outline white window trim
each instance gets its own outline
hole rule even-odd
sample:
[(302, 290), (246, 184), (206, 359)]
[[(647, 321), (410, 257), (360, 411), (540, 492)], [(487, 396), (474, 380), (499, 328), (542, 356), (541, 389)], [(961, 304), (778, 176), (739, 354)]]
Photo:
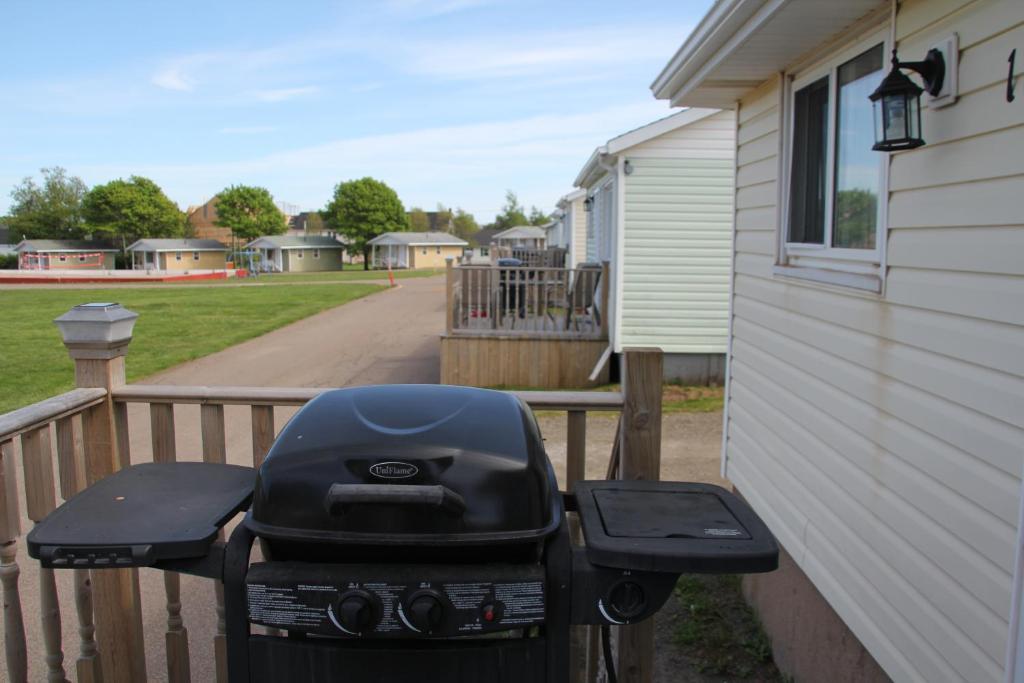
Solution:
[(200, 259), (200, 252), (196, 251), (192, 251), (192, 260), (195, 261), (199, 261)]
[(177, 261), (181, 261), (182, 259), (182, 253), (181, 251), (177, 251), (176, 253), (175, 251), (175, 260)]
[(313, 252), (313, 258), (315, 259), (319, 259), (320, 257), (320, 250), (318, 249), (314, 249)]
[(301, 259), (305, 258), (304, 257), (304, 250), (300, 249), (296, 251), (296, 258)]
[[(781, 181), (778, 185), (777, 256), (773, 272), (775, 276), (816, 282), (881, 294), (884, 290), (888, 228), (889, 182), (889, 154), (879, 152), (880, 176), (876, 246), (874, 250), (849, 249), (829, 247), (832, 241), (835, 164), (836, 109), (838, 89), (837, 70), (839, 66), (881, 42), (884, 57), (891, 53), (891, 42), (887, 26), (873, 30), (831, 54), (828, 58), (795, 73), (783, 73), (780, 99), (783, 125), (780, 140), (780, 169)], [(794, 105), (794, 92), (826, 75), (829, 76), (829, 116), (827, 159), (826, 225), (823, 244), (788, 243)], [(887, 62), (883, 58), (883, 72)]]

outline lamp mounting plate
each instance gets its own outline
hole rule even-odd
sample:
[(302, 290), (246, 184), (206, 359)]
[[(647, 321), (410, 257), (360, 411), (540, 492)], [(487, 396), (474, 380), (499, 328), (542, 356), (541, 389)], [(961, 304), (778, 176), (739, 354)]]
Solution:
[(944, 39), (933, 44), (930, 48), (938, 51), (942, 56), (945, 66), (945, 72), (942, 85), (937, 94), (931, 95), (927, 101), (929, 108), (936, 109), (948, 106), (956, 102), (958, 95), (959, 47), (958, 34), (954, 33)]

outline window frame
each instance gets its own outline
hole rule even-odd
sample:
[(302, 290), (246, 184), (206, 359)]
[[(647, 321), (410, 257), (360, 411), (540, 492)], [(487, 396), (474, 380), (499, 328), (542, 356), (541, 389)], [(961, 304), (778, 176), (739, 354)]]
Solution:
[(192, 260), (195, 261), (199, 261), (200, 259), (200, 252), (198, 251), (193, 251), (192, 254)]
[(317, 248), (313, 250), (313, 258), (315, 259), (319, 259), (320, 257), (320, 249)]
[(176, 251), (175, 254), (175, 260), (178, 261), (182, 261), (182, 252), (180, 251)]
[[(777, 257), (774, 271), (776, 275), (821, 281), (826, 283), (881, 293), (885, 272), (886, 243), (888, 232), (889, 174), (889, 154), (879, 153), (879, 191), (875, 245), (873, 250), (832, 247), (836, 177), (838, 93), (838, 68), (879, 44), (883, 53), (883, 78), (886, 64), (884, 58), (892, 51), (887, 26), (875, 28), (810, 66), (783, 74), (780, 102), (783, 111), (780, 141), (780, 169), (781, 180), (778, 184)], [(829, 80), (828, 124), (827, 129), (825, 219), (823, 243), (789, 242), (795, 107), (795, 95), (799, 90), (826, 76)]]

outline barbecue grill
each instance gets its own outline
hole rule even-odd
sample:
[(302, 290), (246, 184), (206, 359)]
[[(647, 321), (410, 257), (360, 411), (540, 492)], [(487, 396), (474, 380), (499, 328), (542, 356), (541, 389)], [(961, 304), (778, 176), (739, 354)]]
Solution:
[[(719, 487), (685, 482), (581, 481), (570, 495), (561, 493), (530, 408), (509, 393), (459, 387), (393, 385), (328, 391), (306, 404), (282, 430), (258, 472), (246, 467), (191, 462), (138, 465), (121, 470), (73, 497), (32, 530), (27, 540), (30, 555), (51, 568), (153, 567), (210, 577), (224, 581), (229, 681), (314, 681), (563, 682), (569, 679), (569, 634), (571, 624), (630, 624), (650, 617), (663, 605), (681, 572), (761, 573), (777, 567), (777, 546), (765, 526), (741, 500)], [(566, 511), (578, 513), (586, 545), (571, 544)], [(219, 529), (243, 510), (248, 510), (225, 544), (215, 541)], [(249, 560), (255, 541), (261, 543), (262, 561)], [(281, 635), (257, 633), (253, 624), (276, 628)]]

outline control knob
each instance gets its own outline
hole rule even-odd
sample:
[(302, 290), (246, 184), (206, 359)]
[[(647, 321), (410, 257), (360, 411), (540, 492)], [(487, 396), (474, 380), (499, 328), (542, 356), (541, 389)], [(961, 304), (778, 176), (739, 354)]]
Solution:
[(608, 594), (608, 607), (624, 620), (629, 621), (638, 617), (645, 611), (647, 604), (645, 592), (642, 586), (636, 582), (627, 580), (618, 583), (612, 587)]
[(407, 602), (405, 611), (409, 624), (420, 632), (429, 634), (441, 623), (444, 613), (444, 606), (438, 594), (433, 591), (422, 591), (413, 594)]
[(370, 593), (360, 590), (350, 590), (342, 594), (332, 608), (337, 624), (344, 631), (355, 634), (359, 634), (374, 627), (379, 620), (379, 607), (377, 599)]

